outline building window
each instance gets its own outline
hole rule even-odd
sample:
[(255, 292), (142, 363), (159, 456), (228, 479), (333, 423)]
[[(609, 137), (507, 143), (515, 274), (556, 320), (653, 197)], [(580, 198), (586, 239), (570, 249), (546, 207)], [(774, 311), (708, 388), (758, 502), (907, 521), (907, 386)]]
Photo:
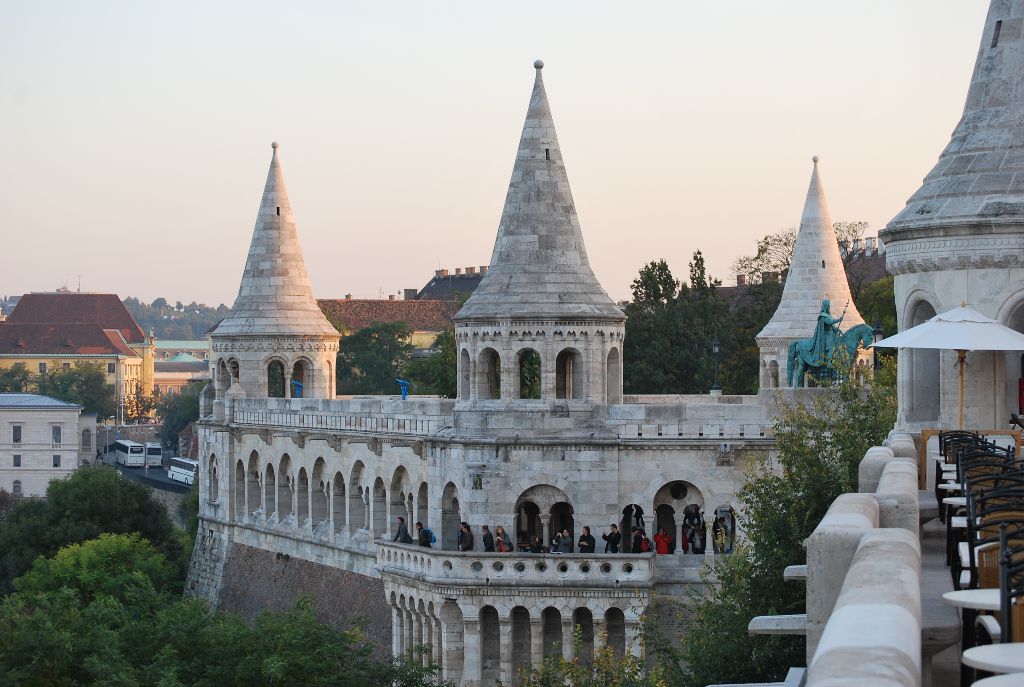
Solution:
[(47, 371), (47, 364), (44, 362), (40, 362), (38, 365), (38, 369), (40, 374), (45, 374)]
[(13, 467), (18, 468), (22, 466), (22, 456), (19, 454), (13, 454)]
[(12, 492), (15, 497), (19, 497), (22, 496), (22, 486), (20, 481), (16, 480), (13, 483)]
[(84, 450), (91, 450), (92, 444), (91, 432), (88, 428), (82, 431), (81, 438), (81, 448)]
[(53, 467), (56, 468), (60, 468), (61, 466), (61, 456), (59, 455), (53, 455), (52, 457), (53, 463)]
[(62, 364), (62, 368), (65, 372), (66, 371), (70, 370), (71, 366), (70, 362), (65, 362)]
[(12, 428), (12, 442), (15, 444), (20, 444), (22, 440), (22, 427), (19, 425), (14, 425)]
[(107, 373), (110, 374), (114, 374), (116, 370), (116, 364), (114, 363), (108, 363), (107, 366)]
[(53, 425), (52, 428), (52, 440), (54, 445), (60, 445), (62, 442), (62, 428), (58, 425)]

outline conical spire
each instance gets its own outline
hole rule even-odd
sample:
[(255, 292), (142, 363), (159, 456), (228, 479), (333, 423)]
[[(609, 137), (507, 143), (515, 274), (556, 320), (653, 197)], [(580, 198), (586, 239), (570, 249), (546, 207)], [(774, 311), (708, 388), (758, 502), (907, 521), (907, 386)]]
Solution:
[(807, 338), (813, 334), (824, 295), (829, 294), (833, 316), (838, 316), (847, 307), (845, 318), (841, 326), (845, 330), (864, 322), (853, 302), (818, 167), (818, 157), (813, 158), (814, 165), (793, 254), (779, 306), (770, 321), (756, 338), (776, 337), (798, 339)]
[(1024, 120), (1021, 116), (1024, 86), (1024, 0), (992, 0), (984, 29), (963, 115), (939, 161), (926, 177), (922, 186), (909, 200), (906, 206), (890, 223), (880, 237), (888, 244), (896, 237), (891, 232), (909, 228), (948, 224), (997, 224), (1020, 223), (1024, 218)]
[(504, 318), (542, 319), (583, 318), (621, 321), (625, 317), (599, 284), (590, 267), (542, 77), (543, 62), (534, 62), (536, 77), (488, 272), (456, 317), (458, 321)]
[(258, 335), (339, 335), (320, 310), (313, 296), (300, 245), (275, 141), (272, 145), (273, 155), (237, 298), (231, 311), (217, 327), (211, 336)]

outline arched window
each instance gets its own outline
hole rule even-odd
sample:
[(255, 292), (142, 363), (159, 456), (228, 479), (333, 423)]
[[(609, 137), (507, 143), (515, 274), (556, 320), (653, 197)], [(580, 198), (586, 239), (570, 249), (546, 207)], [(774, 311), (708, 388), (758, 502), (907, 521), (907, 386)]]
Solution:
[(478, 379), (477, 386), (479, 399), (499, 399), (501, 392), (501, 379), (500, 356), (493, 348), (486, 348), (479, 355), (477, 369)]
[(582, 399), (586, 397), (586, 373), (583, 362), (583, 358), (578, 350), (570, 348), (560, 352), (556, 359), (556, 398), (563, 399)]
[(92, 432), (88, 429), (84, 429), (81, 434), (81, 449), (84, 451), (90, 451), (92, 447)]
[[(907, 408), (907, 420), (937, 422), (940, 408), (940, 386), (941, 382), (940, 365), (940, 351), (936, 349), (909, 349), (903, 349), (903, 355), (909, 357), (909, 364), (905, 367), (910, 371), (911, 385)], [(936, 315), (934, 307), (926, 301), (920, 301), (915, 307), (906, 329), (925, 322)]]
[(18, 497), (22, 496), (22, 483), (18, 480), (14, 480), (12, 488), (12, 492), (13, 496)]
[(306, 378), (312, 376), (307, 374), (309, 366), (306, 362), (301, 360), (296, 362), (293, 366), (291, 374), (291, 398), (307, 398), (311, 396), (312, 389), (307, 384), (313, 380)]
[(618, 348), (614, 348), (608, 353), (606, 366), (607, 404), (618, 404), (622, 403), (622, 362), (620, 353)]
[(519, 391), (518, 398), (523, 399), (541, 399), (541, 357), (534, 349), (524, 349), (517, 354)]
[(280, 361), (274, 360), (269, 363), (267, 370), (268, 377), (267, 382), (267, 393), (270, 398), (285, 398), (285, 387), (284, 366)]
[(215, 502), (218, 500), (219, 488), (217, 473), (217, 460), (215, 455), (211, 454), (208, 467), (208, 500), (211, 502)]

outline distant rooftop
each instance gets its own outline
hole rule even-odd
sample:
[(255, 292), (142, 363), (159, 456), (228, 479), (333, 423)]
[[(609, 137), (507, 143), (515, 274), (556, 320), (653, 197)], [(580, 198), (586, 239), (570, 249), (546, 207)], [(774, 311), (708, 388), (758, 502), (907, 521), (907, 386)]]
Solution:
[(80, 408), (81, 406), (38, 394), (20, 393), (0, 393), (0, 408)]
[(446, 269), (435, 270), (435, 276), (416, 294), (416, 300), (454, 301), (467, 298), (473, 293), (487, 271), (487, 266), (459, 268), (453, 271)]
[(457, 309), (457, 303), (447, 300), (377, 300), (355, 299), (319, 299), (317, 302), (321, 310), (332, 322), (342, 324), (347, 331), (355, 331), (379, 323), (392, 323), (403, 322), (414, 331), (440, 332), (451, 325), (452, 317)]
[(209, 348), (209, 343), (205, 340), (156, 340), (156, 349), (190, 349)]

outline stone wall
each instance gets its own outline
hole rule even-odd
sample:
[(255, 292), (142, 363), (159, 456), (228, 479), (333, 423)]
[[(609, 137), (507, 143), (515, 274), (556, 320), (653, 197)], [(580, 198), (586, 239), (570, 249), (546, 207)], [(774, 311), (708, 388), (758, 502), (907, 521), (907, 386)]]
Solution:
[(339, 629), (347, 628), (358, 619), (366, 619), (365, 630), (378, 656), (389, 657), (392, 639), (390, 608), (386, 603), (382, 580), (234, 542), (230, 548), (224, 568), (219, 606), (220, 610), (235, 612), (252, 621), (261, 611), (285, 611), (291, 609), (298, 598), (304, 595), (312, 597), (319, 619)]

